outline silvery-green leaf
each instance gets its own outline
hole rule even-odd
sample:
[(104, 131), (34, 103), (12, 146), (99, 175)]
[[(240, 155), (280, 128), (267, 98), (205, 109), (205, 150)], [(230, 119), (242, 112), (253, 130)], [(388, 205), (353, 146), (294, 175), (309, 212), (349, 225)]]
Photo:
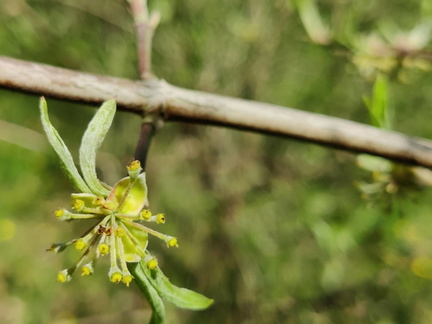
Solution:
[(152, 269), (151, 271), (143, 260), (139, 264), (141, 265), (141, 269), (147, 277), (150, 282), (157, 291), (162, 298), (174, 304), (178, 307), (194, 310), (202, 310), (207, 308), (212, 305), (214, 301), (198, 293), (188, 289), (178, 287), (172, 284), (159, 268)]
[(128, 267), (142, 292), (146, 295), (153, 312), (150, 322), (150, 324), (161, 324), (165, 323), (165, 308), (162, 300), (155, 288), (151, 284), (147, 276), (144, 272), (141, 266), (141, 263), (129, 263)]
[(39, 106), (41, 115), (41, 120), (44, 130), (51, 145), (59, 157), (62, 168), (75, 187), (77, 189), (81, 192), (90, 193), (91, 191), (82, 178), (77, 169), (74, 163), (72, 156), (67, 147), (60, 136), (57, 131), (52, 125), (49, 119), (48, 112), (47, 103), (44, 97), (41, 97)]
[(96, 169), (96, 153), (103, 141), (110, 127), (114, 117), (116, 109), (116, 104), (114, 99), (110, 99), (102, 104), (90, 122), (83, 136), (80, 148), (80, 165), (84, 179), (91, 190), (94, 194), (106, 197), (109, 193), (109, 190), (104, 187), (97, 178)]

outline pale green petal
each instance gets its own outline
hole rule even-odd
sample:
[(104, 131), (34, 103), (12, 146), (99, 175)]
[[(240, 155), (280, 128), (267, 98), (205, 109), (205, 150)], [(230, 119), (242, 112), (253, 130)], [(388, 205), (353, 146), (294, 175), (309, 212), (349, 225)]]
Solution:
[(119, 209), (117, 210), (120, 214), (129, 215), (138, 215), (145, 205), (147, 200), (147, 188), (145, 178), (145, 173), (141, 173), (133, 182), (134, 183), (130, 184), (130, 177), (126, 177), (117, 182), (110, 194), (109, 193), (108, 201), (112, 202), (114, 206)]
[(134, 239), (133, 239), (128, 235), (126, 234), (121, 238), (122, 240), (124, 250), (124, 254), (126, 262), (137, 262), (141, 260), (144, 255), (148, 242), (148, 233), (135, 227), (130, 225), (125, 222), (121, 223), (126, 227), (127, 231), (132, 235)]

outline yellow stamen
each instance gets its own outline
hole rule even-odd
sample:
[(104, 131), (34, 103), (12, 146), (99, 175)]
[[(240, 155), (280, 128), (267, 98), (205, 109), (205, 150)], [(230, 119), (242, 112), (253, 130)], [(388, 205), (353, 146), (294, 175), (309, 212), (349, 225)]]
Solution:
[(156, 220), (157, 224), (164, 224), (165, 222), (165, 215), (161, 213), (159, 213), (158, 215), (157, 213), (157, 218)]
[(154, 258), (153, 258), (147, 262), (147, 267), (151, 270), (155, 269), (158, 265), (158, 261)]
[(122, 274), (118, 272), (114, 272), (110, 277), (111, 282), (115, 283), (119, 283), (122, 279)]
[(127, 274), (123, 276), (123, 283), (125, 283), (128, 288), (130, 286), (128, 285), (132, 282), (133, 278), (132, 275), (128, 274)]
[(61, 218), (64, 214), (64, 210), (63, 209), (59, 209), (55, 211), (54, 212), (54, 213), (57, 218)]
[(130, 171), (135, 171), (141, 168), (141, 166), (140, 161), (136, 160), (134, 160), (127, 166), (127, 170)]
[(93, 273), (93, 267), (90, 263), (85, 265), (81, 268), (82, 273), (81, 271), (81, 276), (85, 276), (92, 275)]
[(141, 216), (140, 218), (144, 220), (149, 220), (152, 215), (151, 211), (147, 209), (145, 209), (141, 212), (140, 216)]
[(125, 229), (123, 227), (119, 226), (115, 231), (115, 235), (118, 237), (123, 237), (125, 234)]
[(65, 270), (61, 270), (63, 271), (58, 272), (57, 277), (57, 281), (63, 283), (70, 281), (71, 278), (69, 274), (67, 269)]
[(85, 206), (85, 202), (84, 201), (80, 199), (76, 199), (73, 205), (73, 208), (77, 211), (79, 212), (82, 211)]
[(101, 196), (99, 196), (95, 198), (93, 202), (93, 205), (96, 206), (101, 206), (105, 201), (105, 199)]
[(98, 248), (99, 252), (104, 255), (109, 253), (110, 247), (105, 243), (103, 243), (98, 246)]
[(78, 239), (74, 244), (76, 249), (79, 250), (80, 250), (84, 249), (87, 245), (87, 243), (82, 239)]
[(177, 238), (173, 237), (169, 239), (168, 242), (167, 241), (169, 247), (179, 247), (178, 244)]

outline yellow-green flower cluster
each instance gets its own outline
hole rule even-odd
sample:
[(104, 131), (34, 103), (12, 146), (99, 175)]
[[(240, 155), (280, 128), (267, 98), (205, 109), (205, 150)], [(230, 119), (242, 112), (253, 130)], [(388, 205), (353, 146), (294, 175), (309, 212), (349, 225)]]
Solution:
[(99, 258), (109, 254), (110, 266), (108, 276), (112, 282), (117, 283), (121, 281), (128, 286), (133, 278), (127, 267), (127, 262), (137, 262), (144, 260), (150, 269), (156, 268), (158, 264), (155, 258), (146, 250), (148, 242), (148, 234), (153, 235), (166, 242), (168, 247), (178, 247), (177, 238), (163, 234), (145, 226), (144, 223), (151, 222), (159, 224), (165, 223), (165, 214), (152, 214), (150, 210), (144, 208), (147, 203), (147, 189), (145, 181), (145, 176), (138, 161), (134, 161), (127, 167), (129, 176), (120, 180), (110, 191), (108, 195), (102, 196), (86, 193), (72, 194), (72, 211), (61, 209), (54, 211), (55, 216), (61, 220), (74, 220), (95, 219), (99, 221), (79, 237), (67, 242), (52, 245), (49, 251), (60, 252), (70, 245), (74, 245), (77, 250), (84, 252), (75, 265), (58, 273), (56, 278), (60, 282), (69, 282), (76, 269), (81, 268), (81, 276), (92, 275), (94, 267)]

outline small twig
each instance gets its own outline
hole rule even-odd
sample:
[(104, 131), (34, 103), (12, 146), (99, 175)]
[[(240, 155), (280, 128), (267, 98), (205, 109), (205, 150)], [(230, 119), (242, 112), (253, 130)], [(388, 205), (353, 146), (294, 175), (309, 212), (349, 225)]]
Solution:
[(151, 64), (152, 38), (160, 19), (159, 13), (155, 12), (150, 15), (149, 14), (147, 6), (147, 0), (129, 0), (135, 24), (137, 41), (138, 56), (140, 75), (143, 80), (152, 77)]
[(135, 159), (141, 162), (141, 167), (142, 167), (145, 172), (147, 157), (148, 153), (153, 135), (155, 134), (155, 128), (156, 130), (155, 123), (144, 120), (141, 126), (141, 130), (135, 153)]
[[(151, 64), (152, 39), (154, 31), (158, 24), (160, 18), (158, 13), (153, 13), (150, 17), (147, 5), (147, 0), (129, 0), (135, 24), (137, 41), (139, 68), (141, 78), (145, 80), (152, 77)], [(137, 144), (135, 155), (135, 159), (139, 160), (144, 171), (146, 166), (147, 157), (153, 135), (155, 134), (156, 126), (156, 119), (152, 118), (154, 116), (146, 116), (143, 120), (139, 140)]]

